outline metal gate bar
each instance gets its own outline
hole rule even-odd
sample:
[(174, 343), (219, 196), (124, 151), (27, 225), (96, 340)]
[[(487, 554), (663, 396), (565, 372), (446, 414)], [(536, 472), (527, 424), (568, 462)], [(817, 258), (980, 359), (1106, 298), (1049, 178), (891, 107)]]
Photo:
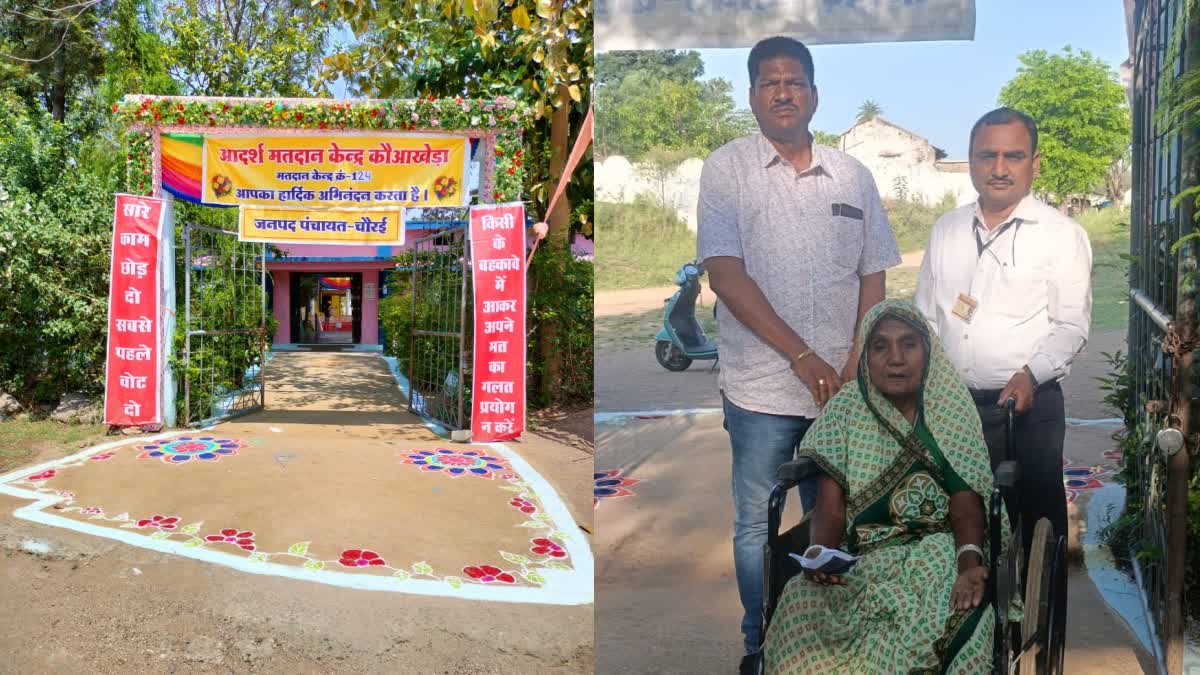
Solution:
[(183, 228), (185, 292), (184, 371), (184, 423), (188, 426), (200, 426), (261, 410), (265, 405), (266, 299), (266, 245), (238, 242), (236, 232), (186, 223)]
[(1149, 618), (1151, 634), (1161, 641), (1159, 668), (1169, 673), (1183, 672), (1184, 593), (1190, 453), (1187, 449), (1169, 456), (1155, 444), (1156, 431), (1171, 425), (1190, 435), (1192, 351), (1178, 347), (1195, 333), (1194, 284), (1180, 285), (1194, 266), (1195, 256), (1192, 245), (1172, 253), (1172, 244), (1192, 229), (1191, 209), (1174, 201), (1185, 185), (1185, 138), (1160, 123), (1160, 100), (1164, 82), (1175, 80), (1192, 66), (1185, 57), (1188, 35), (1176, 58), (1166, 60), (1185, 0), (1141, 0), (1136, 4), (1135, 21), (1133, 116), (1133, 203), (1131, 211), (1131, 267), (1128, 341), (1137, 427), (1129, 432), (1142, 443), (1137, 453), (1124, 459), (1133, 479), (1128, 488), (1128, 503), (1139, 509), (1142, 522), (1140, 551), (1131, 551)]
[(416, 240), (411, 244), (412, 266), (412, 319), (409, 343), (408, 375), (410, 382), (409, 410), (432, 418), (453, 431), (469, 427), (468, 401), (470, 392), (470, 367), (466, 355), (471, 322), (466, 312), (470, 291), (470, 266), (466, 227), (456, 227), (439, 231)]

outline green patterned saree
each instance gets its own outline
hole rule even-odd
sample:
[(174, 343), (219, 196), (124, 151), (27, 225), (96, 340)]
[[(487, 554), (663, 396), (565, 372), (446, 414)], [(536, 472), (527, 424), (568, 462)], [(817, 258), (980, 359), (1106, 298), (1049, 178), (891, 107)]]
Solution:
[(798, 454), (813, 458), (845, 491), (847, 524), (842, 548), (864, 557), (846, 577), (846, 586), (823, 586), (798, 575), (787, 584), (770, 627), (765, 646), (767, 672), (828, 674), (985, 673), (990, 669), (994, 616), (987, 602), (971, 611), (952, 612), (949, 598), (957, 575), (954, 538), (949, 518), (950, 494), (966, 489), (987, 497), (993, 487), (989, 459), (974, 403), (918, 311), (910, 303), (887, 301), (872, 308), (864, 318), (863, 335), (870, 335), (881, 318), (898, 318), (916, 327), (925, 337), (928, 355), (917, 424), (911, 424), (869, 381), (865, 353), (859, 365), (857, 385), (849, 383), (827, 405), (824, 413), (808, 432)]

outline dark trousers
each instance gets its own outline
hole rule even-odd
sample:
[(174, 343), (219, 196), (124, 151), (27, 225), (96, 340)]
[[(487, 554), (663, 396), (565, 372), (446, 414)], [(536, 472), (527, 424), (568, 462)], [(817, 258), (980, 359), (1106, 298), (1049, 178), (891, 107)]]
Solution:
[[(1034, 526), (1040, 517), (1049, 519), (1056, 537), (1067, 535), (1067, 519), (1066, 498), (1063, 477), (1063, 449), (1065, 434), (1065, 411), (1061, 385), (1052, 383), (1037, 391), (1032, 409), (1024, 414), (1015, 416), (1013, 435), (1013, 459), (1019, 463), (1019, 481), (1016, 492), (1016, 510), (1009, 508), (1010, 521), (1015, 527), (1016, 517), (1020, 515), (1025, 554), (1022, 569), (1027, 565)], [(982, 423), (993, 469), (1006, 457), (1006, 410), (997, 406), (998, 392), (972, 392)], [(1065, 629), (1066, 592), (1059, 594), (1057, 611), (1059, 629)]]

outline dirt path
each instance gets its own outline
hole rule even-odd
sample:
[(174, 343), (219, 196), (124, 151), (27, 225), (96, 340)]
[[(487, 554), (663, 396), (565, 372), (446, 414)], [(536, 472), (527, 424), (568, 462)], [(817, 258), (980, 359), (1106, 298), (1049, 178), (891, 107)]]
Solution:
[[(0, 672), (59, 673), (430, 673), (593, 672), (593, 607), (498, 602), (345, 588), (279, 576), (250, 574), (228, 567), (12, 517), (28, 500), (0, 494), (0, 617)], [(328, 502), (327, 514), (343, 520), (322, 530), (328, 536), (368, 527), (384, 546), (394, 533), (417, 523), (474, 547), (482, 531), (429, 508), (464, 484), (441, 476), (415, 474), (388, 517), (381, 520), (370, 494), (386, 470), (416, 469), (398, 464), (388, 448), (386, 461), (371, 463), (370, 449), (393, 440), (410, 445), (432, 436), (401, 408), (395, 383), (377, 356), (338, 354), (278, 354), (268, 366), (268, 409), (212, 430), (238, 429), (247, 438), (289, 439), (270, 476), (271, 460), (258, 468), (264, 493), (290, 472), (317, 471), (296, 494), (264, 502), (253, 486), (238, 486), (236, 459), (250, 460), (260, 446), (253, 443), (212, 465), (160, 466), (165, 470), (217, 469), (203, 482), (232, 520), (281, 516), (288, 527), (303, 526), (304, 518), (289, 515), (287, 501), (296, 499), (296, 514)], [(511, 447), (557, 490), (580, 525), (590, 530), (591, 454), (532, 435)], [(158, 496), (185, 504), (195, 485), (182, 485)], [(338, 447), (349, 453), (342, 464), (328, 462)], [(96, 463), (110, 472), (124, 456)], [(144, 460), (130, 468), (155, 468), (158, 460)], [(60, 451), (38, 459), (58, 459)], [(268, 527), (256, 538), (268, 540)], [(490, 508), (491, 517), (507, 509)]]

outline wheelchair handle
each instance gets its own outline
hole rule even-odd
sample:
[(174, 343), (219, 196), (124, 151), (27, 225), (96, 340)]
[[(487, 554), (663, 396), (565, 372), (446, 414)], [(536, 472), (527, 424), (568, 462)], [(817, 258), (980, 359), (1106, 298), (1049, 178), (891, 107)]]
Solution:
[(1015, 397), (1011, 396), (1002, 403), (1006, 411), (1005, 442), (1005, 460), (1012, 460), (1015, 454), (1014, 443), (1014, 413), (1016, 402)]

